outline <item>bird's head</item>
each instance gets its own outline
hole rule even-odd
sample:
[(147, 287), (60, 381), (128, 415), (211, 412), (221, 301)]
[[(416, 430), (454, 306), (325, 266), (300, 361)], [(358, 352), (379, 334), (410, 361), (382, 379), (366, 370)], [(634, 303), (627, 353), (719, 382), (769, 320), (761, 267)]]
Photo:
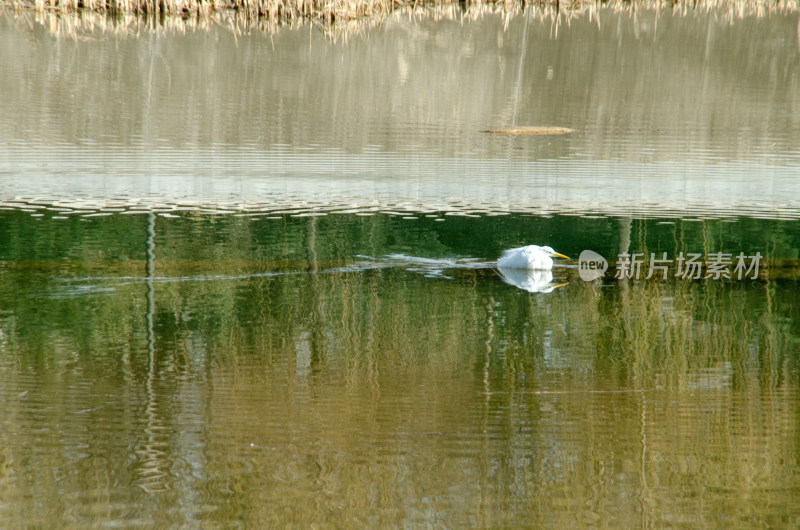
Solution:
[(549, 256), (553, 257), (556, 257), (566, 259), (571, 259), (567, 256), (557, 252), (552, 248), (548, 246), (544, 246), (540, 248), (549, 255)]

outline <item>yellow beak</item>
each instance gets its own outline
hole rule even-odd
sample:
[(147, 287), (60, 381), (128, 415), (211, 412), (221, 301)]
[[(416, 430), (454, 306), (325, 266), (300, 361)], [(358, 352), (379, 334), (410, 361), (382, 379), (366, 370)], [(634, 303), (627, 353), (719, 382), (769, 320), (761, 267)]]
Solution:
[(567, 256), (559, 253), (557, 252), (553, 252), (553, 255), (560, 258), (567, 259), (572, 259)]

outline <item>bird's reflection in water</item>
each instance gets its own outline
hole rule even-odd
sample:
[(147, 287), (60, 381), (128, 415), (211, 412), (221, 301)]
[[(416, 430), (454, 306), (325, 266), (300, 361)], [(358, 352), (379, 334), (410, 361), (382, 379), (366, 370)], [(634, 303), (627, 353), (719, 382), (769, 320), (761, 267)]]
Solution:
[(551, 270), (515, 269), (501, 267), (496, 270), (498, 270), (502, 279), (508, 284), (532, 293), (549, 293), (557, 288), (569, 283), (554, 283)]

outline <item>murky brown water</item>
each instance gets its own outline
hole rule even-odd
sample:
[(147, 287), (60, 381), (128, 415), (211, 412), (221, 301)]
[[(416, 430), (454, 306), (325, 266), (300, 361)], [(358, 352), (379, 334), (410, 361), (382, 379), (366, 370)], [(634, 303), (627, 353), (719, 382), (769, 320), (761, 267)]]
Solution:
[[(637, 18), (601, 12), (600, 23), (579, 18), (553, 35), (548, 23), (488, 17), (473, 22), (392, 19), (364, 36), (332, 44), (310, 30), (236, 36), (224, 29), (180, 35), (144, 34), (138, 38), (57, 39), (36, 25), (0, 17), (0, 89), (5, 103), (0, 110), (0, 526), (357, 527), (675, 527), (766, 528), (798, 526), (800, 399), (799, 198), (797, 16), (737, 20), (642, 13)], [(622, 252), (676, 256), (692, 253), (762, 254), (765, 263), (755, 278), (615, 280), (613, 260)], [(545, 242), (574, 258), (557, 264), (551, 278), (515, 277), (493, 267), (503, 248)], [(567, 126), (578, 132), (560, 137), (496, 137), (478, 131), (517, 123)], [(612, 260), (603, 279), (582, 281), (576, 257), (589, 248)]]
[[(56, 38), (34, 23), (2, 21), (0, 45), (15, 60), (3, 61), (0, 157), (4, 161), (3, 198), (143, 199), (170, 204), (198, 201), (252, 204), (263, 209), (310, 206), (324, 209), (378, 206), (407, 209), (525, 211), (540, 214), (564, 212), (661, 216), (665, 214), (781, 216), (797, 218), (800, 210), (795, 183), (800, 154), (796, 140), (800, 118), (800, 51), (797, 16), (741, 19), (730, 26), (721, 15), (681, 16), (643, 11), (634, 18), (602, 11), (598, 19), (581, 18), (559, 26), (557, 39), (550, 23), (514, 17), (505, 29), (501, 17), (488, 16), (474, 22), (392, 19), (364, 36), (333, 43), (308, 28), (271, 35), (237, 35), (223, 28), (180, 35), (155, 33), (135, 38), (99, 34), (89, 39)], [(499, 137), (478, 131), (515, 124), (566, 126), (579, 132), (559, 137)]]

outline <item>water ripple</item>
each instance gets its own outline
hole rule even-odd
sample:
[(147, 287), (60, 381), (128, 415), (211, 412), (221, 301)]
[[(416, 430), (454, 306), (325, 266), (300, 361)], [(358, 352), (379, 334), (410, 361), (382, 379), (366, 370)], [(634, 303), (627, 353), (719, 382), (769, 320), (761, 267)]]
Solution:
[[(583, 160), (576, 157), (553, 160), (454, 159), (369, 152), (351, 155), (334, 150), (319, 153), (220, 151), (213, 149), (186, 154), (161, 150), (142, 159), (139, 150), (92, 151), (86, 148), (39, 149), (32, 146), (16, 146), (12, 151), (0, 145), (0, 155), (7, 161), (4, 173), (0, 175), (0, 207), (54, 216), (91, 218), (104, 215), (154, 212), (166, 217), (188, 210), (205, 215), (275, 216), (288, 215), (301, 217), (338, 213), (372, 214), (379, 212), (411, 218), (419, 214), (439, 212), (455, 215), (501, 215), (511, 212), (541, 215), (564, 214), (641, 217), (712, 218), (741, 216), (774, 219), (800, 219), (800, 201), (794, 192), (799, 161), (685, 161), (681, 164), (601, 160)], [(97, 166), (121, 168), (113, 178)]]

